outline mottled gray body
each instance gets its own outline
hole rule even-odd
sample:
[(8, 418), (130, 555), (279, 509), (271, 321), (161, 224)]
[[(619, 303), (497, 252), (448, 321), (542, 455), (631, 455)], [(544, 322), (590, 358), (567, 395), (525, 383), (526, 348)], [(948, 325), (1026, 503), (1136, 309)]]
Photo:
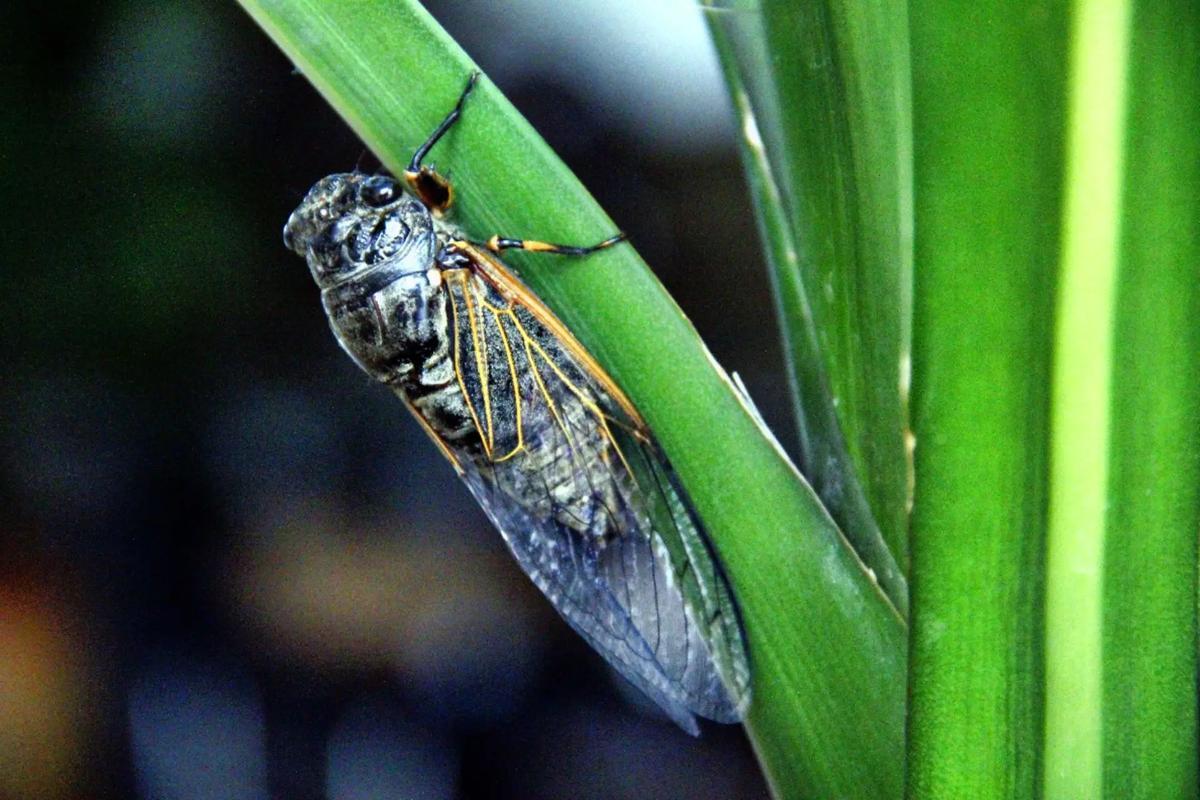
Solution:
[(480, 270), (481, 252), (453, 244), (462, 238), (455, 229), (435, 219), (420, 201), (397, 191), (394, 199), (378, 207), (364, 200), (364, 183), (383, 179), (354, 174), (333, 175), (317, 183), (289, 221), (284, 236), (289, 246), (307, 259), (338, 342), (362, 369), (394, 390), (416, 412), (502, 534), (520, 564), (570, 624), (630, 680), (657, 701), (686, 731), (698, 732), (692, 713), (724, 722), (741, 720), (749, 697), (749, 677), (741, 631), (729, 591), (658, 447), (584, 360), (573, 340), (538, 310)]

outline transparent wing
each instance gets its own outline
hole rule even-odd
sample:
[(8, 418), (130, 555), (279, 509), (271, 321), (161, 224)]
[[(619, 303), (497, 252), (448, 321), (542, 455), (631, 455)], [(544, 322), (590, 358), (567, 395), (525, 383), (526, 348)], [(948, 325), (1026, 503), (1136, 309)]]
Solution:
[[(566, 620), (627, 678), (654, 699), (687, 731), (698, 732), (692, 714), (728, 723), (742, 719), (749, 697), (749, 676), (741, 629), (730, 591), (663, 454), (625, 398), (537, 299), (508, 290), (524, 288), (465, 270), (448, 275), (459, 380), (483, 442), (479, 452), (459, 454), (472, 466), (463, 477), (506, 541), (517, 560)], [(488, 269), (503, 269), (496, 261)]]

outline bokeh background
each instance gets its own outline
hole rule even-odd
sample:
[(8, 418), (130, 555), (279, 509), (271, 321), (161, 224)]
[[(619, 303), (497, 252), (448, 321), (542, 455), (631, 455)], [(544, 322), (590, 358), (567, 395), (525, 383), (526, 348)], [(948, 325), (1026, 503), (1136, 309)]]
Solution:
[[(501, 541), (396, 399), (367, 380), (335, 346), (304, 265), (280, 245), (280, 226), (311, 183), (328, 172), (376, 164), (355, 137), (234, 3), (162, 1), (0, 5), (0, 168), (4, 216), (0, 255), (0, 798), (267, 798), (756, 798), (766, 793), (741, 728), (708, 725), (700, 739), (688, 738), (640, 698), (565, 626), (510, 559)], [(785, 444), (793, 442), (765, 273), (734, 145), (734, 125), (698, 11), (689, 0), (538, 2), (431, 2), (431, 11), (527, 116), (627, 232), (727, 368), (738, 371)], [(420, 75), (396, 76), (408, 91), (421, 91)], [(553, 239), (554, 231), (506, 231)]]

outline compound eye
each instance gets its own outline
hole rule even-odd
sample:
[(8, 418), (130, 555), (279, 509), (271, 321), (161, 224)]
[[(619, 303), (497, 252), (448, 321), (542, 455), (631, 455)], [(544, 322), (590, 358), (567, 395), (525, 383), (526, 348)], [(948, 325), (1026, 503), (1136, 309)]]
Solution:
[(396, 199), (399, 193), (396, 183), (392, 178), (384, 176), (375, 176), (368, 179), (362, 184), (361, 197), (369, 206), (380, 208), (388, 205)]

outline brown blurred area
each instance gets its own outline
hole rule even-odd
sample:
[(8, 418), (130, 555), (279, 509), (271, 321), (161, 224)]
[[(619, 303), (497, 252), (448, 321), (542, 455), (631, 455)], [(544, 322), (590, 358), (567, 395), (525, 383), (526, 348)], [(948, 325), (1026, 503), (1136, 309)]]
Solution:
[[(336, 349), (305, 268), (280, 243), (281, 224), (313, 180), (358, 162), (363, 146), (236, 5), (169, 0), (44, 6), (7, 3), (0, 11), (0, 170), (5, 196), (0, 327), (0, 800), (92, 798), (754, 798), (766, 793), (741, 729), (708, 725), (699, 740), (684, 735), (606, 668), (533, 589), (448, 467), (387, 391), (373, 385)], [(547, 3), (509, 15), (436, 2), (430, 9), (539, 129), (631, 237), (726, 366), (741, 373), (770, 423), (789, 431), (769, 294), (723, 98), (683, 91), (679, 108), (630, 90), (587, 84), (622, 80), (555, 57), (556, 48), (530, 46), (528, 15), (546, 13)], [(680, 137), (683, 113), (711, 120), (712, 128)], [(617, 4), (611, 15), (633, 15), (637, 6)]]

